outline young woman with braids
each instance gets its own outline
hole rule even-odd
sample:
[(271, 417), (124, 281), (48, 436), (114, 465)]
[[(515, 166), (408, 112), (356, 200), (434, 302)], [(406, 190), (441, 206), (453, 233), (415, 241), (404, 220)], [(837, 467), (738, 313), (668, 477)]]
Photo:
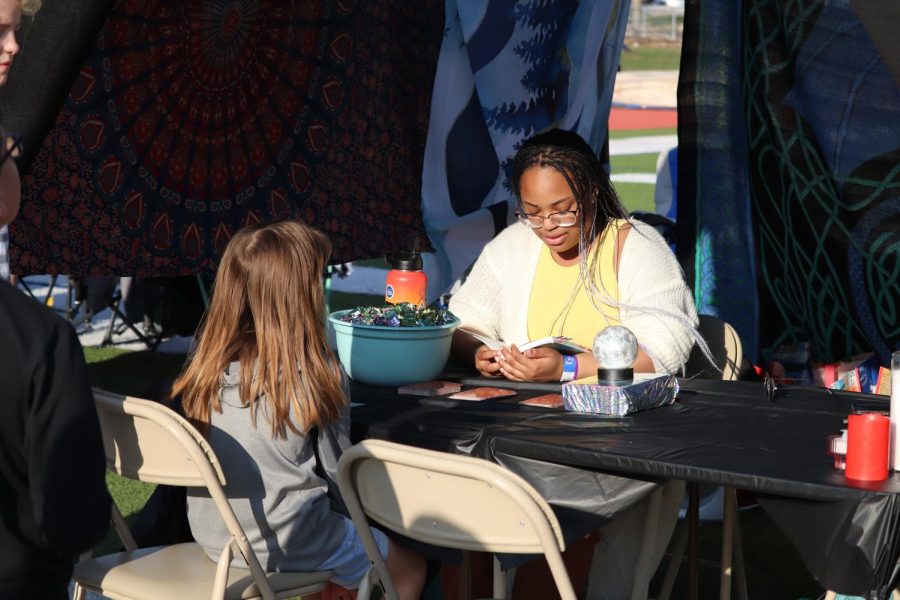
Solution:
[(487, 244), (461, 289), (451, 298), (450, 310), (461, 319), (463, 328), (474, 329), (511, 345), (496, 352), (459, 330), (453, 337), (453, 356), (472, 363), (481, 374), (525, 381), (564, 381), (594, 374), (599, 364), (590, 351), (579, 355), (564, 369), (564, 357), (554, 349), (540, 348), (520, 352), (516, 345), (550, 335), (563, 335), (590, 349), (595, 334), (608, 325), (620, 324), (629, 328), (640, 342), (634, 372), (674, 373), (681, 370), (697, 338), (698, 319), (691, 294), (684, 283), (680, 266), (663, 238), (651, 227), (629, 219), (604, 169), (588, 144), (574, 132), (553, 130), (526, 139), (514, 159), (511, 182), (518, 201), (518, 223), (509, 227)]
[[(597, 332), (608, 325), (622, 324), (632, 330), (640, 345), (634, 368), (636, 372), (674, 373), (682, 369), (695, 342), (700, 339), (696, 329), (698, 320), (690, 292), (683, 281), (681, 269), (664, 239), (651, 227), (629, 219), (602, 165), (587, 143), (575, 133), (553, 129), (526, 139), (514, 159), (511, 182), (518, 201), (518, 224), (510, 225), (485, 247), (462, 288), (451, 298), (450, 309), (467, 329), (475, 329), (511, 345), (496, 352), (459, 330), (454, 335), (452, 350), (456, 359), (471, 361), (481, 374), (525, 381), (564, 381), (594, 374), (599, 364), (590, 352), (577, 355), (564, 370), (564, 357), (554, 350), (542, 347), (520, 352), (516, 345), (550, 335), (565, 335), (589, 349)], [(646, 596), (647, 589), (632, 589), (638, 580), (646, 587), (664, 552), (673, 531), (684, 490), (683, 483), (671, 481), (660, 486), (637, 483), (628, 487), (632, 499), (617, 498), (622, 506), (631, 504), (600, 530), (600, 539), (593, 552), (586, 598), (612, 600)], [(642, 538), (652, 542), (646, 573), (636, 573)], [(656, 523), (650, 538), (643, 536), (646, 523)], [(623, 485), (621, 478), (605, 479), (607, 487)], [(650, 501), (653, 489), (659, 502)]]

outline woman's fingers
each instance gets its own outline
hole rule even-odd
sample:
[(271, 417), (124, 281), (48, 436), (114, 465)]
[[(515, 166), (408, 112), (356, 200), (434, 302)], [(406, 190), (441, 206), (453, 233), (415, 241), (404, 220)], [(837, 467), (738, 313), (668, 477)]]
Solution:
[(478, 371), (487, 376), (491, 376), (496, 375), (500, 372), (500, 364), (494, 361), (476, 361), (476, 367)]
[(514, 368), (508, 368), (504, 366), (500, 368), (500, 372), (508, 379), (516, 381), (526, 381), (524, 374)]
[(528, 350), (524, 353), (520, 352), (514, 345), (502, 351), (502, 357), (499, 361), (501, 366), (501, 373), (511, 379), (526, 381), (558, 381), (562, 361), (561, 356), (557, 351), (547, 348), (541, 348)]
[(496, 358), (496, 352), (486, 346), (482, 346), (476, 351), (475, 362), (476, 369), (484, 376), (496, 376), (500, 374), (500, 366)]
[(514, 345), (509, 348), (502, 351), (502, 357), (500, 361), (501, 371), (507, 378), (515, 380), (524, 381), (531, 380), (532, 376), (532, 366), (531, 361), (524, 356)]

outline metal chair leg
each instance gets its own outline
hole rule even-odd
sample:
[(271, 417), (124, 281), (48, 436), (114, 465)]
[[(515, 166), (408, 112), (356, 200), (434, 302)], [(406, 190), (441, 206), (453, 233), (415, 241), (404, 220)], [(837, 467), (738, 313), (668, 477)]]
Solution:
[(58, 275), (55, 274), (51, 275), (47, 293), (43, 303), (48, 306), (52, 306), (53, 291), (55, 287)]
[(722, 539), (720, 581), (720, 600), (730, 600), (731, 596), (732, 576), (732, 561), (734, 546), (734, 526), (736, 515), (736, 493), (733, 487), (727, 486), (724, 490), (725, 495), (724, 504), (724, 513), (722, 525)]
[(748, 600), (748, 592), (741, 533), (739, 518), (740, 513), (736, 510), (734, 524), (734, 570), (737, 596), (739, 600)]
[(659, 486), (650, 496), (647, 505), (640, 549), (635, 567), (635, 574), (633, 581), (632, 600), (641, 600), (646, 597), (650, 581), (652, 575), (650, 565), (654, 551), (654, 540), (656, 536), (659, 520), (659, 515), (663, 493), (663, 487)]
[(674, 584), (683, 561), (688, 539), (688, 528), (685, 520), (681, 520), (677, 525), (674, 537), (673, 550), (671, 554), (669, 563), (659, 594), (659, 600), (669, 600)]
[(505, 573), (501, 569), (500, 563), (496, 555), (492, 555), (493, 573), (493, 578), (492, 576), (493, 587), (492, 598), (503, 599), (507, 598), (507, 590)]
[(370, 600), (373, 588), (378, 584), (378, 574), (374, 567), (370, 567), (360, 583), (357, 594), (357, 600)]
[(72, 600), (84, 600), (85, 596), (85, 590), (80, 584), (76, 582), (74, 588)]
[(699, 519), (699, 510), (700, 492), (698, 483), (688, 483), (689, 494), (688, 521), (688, 572), (687, 595), (688, 600), (697, 600), (698, 596), (698, 581), (699, 539), (698, 533)]
[[(725, 487), (724, 510), (722, 526), (722, 546), (720, 563), (711, 563), (720, 569), (720, 600), (730, 600), (734, 584), (738, 600), (748, 600), (746, 576), (738, 516), (736, 490), (732, 487)], [(690, 541), (691, 536), (696, 536), (696, 523), (692, 532), (691, 520), (695, 510), (693, 493), (700, 491), (689, 483), (689, 503), (687, 519), (678, 524), (675, 533), (671, 558), (659, 592), (659, 600), (669, 600), (680, 567), (684, 556), (685, 547), (694, 544), (692, 551), (696, 552), (696, 541)], [(697, 590), (697, 566), (688, 576), (694, 579), (688, 581), (688, 598), (696, 598)], [(712, 561), (702, 561), (695, 557), (696, 565)]]

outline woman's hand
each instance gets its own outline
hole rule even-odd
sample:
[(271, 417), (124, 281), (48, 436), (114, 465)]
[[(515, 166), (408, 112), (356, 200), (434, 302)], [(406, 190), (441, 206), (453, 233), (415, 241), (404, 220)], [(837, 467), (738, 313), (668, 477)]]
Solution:
[(549, 348), (535, 348), (520, 352), (516, 346), (512, 345), (511, 347), (502, 349), (498, 358), (499, 371), (508, 379), (519, 381), (546, 382), (553, 381), (559, 381), (562, 373), (563, 361), (562, 355), (556, 350)]
[(492, 350), (466, 331), (459, 329), (453, 333), (451, 345), (451, 355), (456, 360), (475, 367), (480, 374), (486, 377), (500, 377), (499, 365), (497, 359), (499, 352)]
[(500, 375), (499, 351), (492, 350), (486, 345), (482, 345), (475, 351), (475, 367), (482, 376), (489, 377), (496, 377)]

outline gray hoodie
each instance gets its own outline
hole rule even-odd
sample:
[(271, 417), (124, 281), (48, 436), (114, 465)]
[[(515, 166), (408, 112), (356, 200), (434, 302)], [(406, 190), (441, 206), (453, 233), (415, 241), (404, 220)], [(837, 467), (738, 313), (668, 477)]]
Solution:
[[(232, 362), (225, 372), (220, 396), (222, 413), (213, 411), (207, 438), (220, 461), (226, 478), (225, 493), (263, 568), (269, 571), (315, 571), (321, 562), (336, 552), (343, 538), (345, 517), (332, 511), (328, 495), (329, 487), (337, 494), (336, 478), (337, 462), (343, 450), (349, 446), (350, 417), (348, 405), (339, 420), (319, 430), (317, 437), (294, 434), (288, 429), (286, 439), (273, 438), (265, 402), (257, 402), (256, 428), (252, 425), (250, 408), (243, 406), (239, 396), (240, 368), (238, 362)], [(217, 560), (231, 536), (205, 488), (188, 488), (188, 521), (195, 538), (213, 560)], [(237, 558), (234, 564), (243, 564), (243, 559)], [(344, 377), (345, 394), (349, 388)]]

